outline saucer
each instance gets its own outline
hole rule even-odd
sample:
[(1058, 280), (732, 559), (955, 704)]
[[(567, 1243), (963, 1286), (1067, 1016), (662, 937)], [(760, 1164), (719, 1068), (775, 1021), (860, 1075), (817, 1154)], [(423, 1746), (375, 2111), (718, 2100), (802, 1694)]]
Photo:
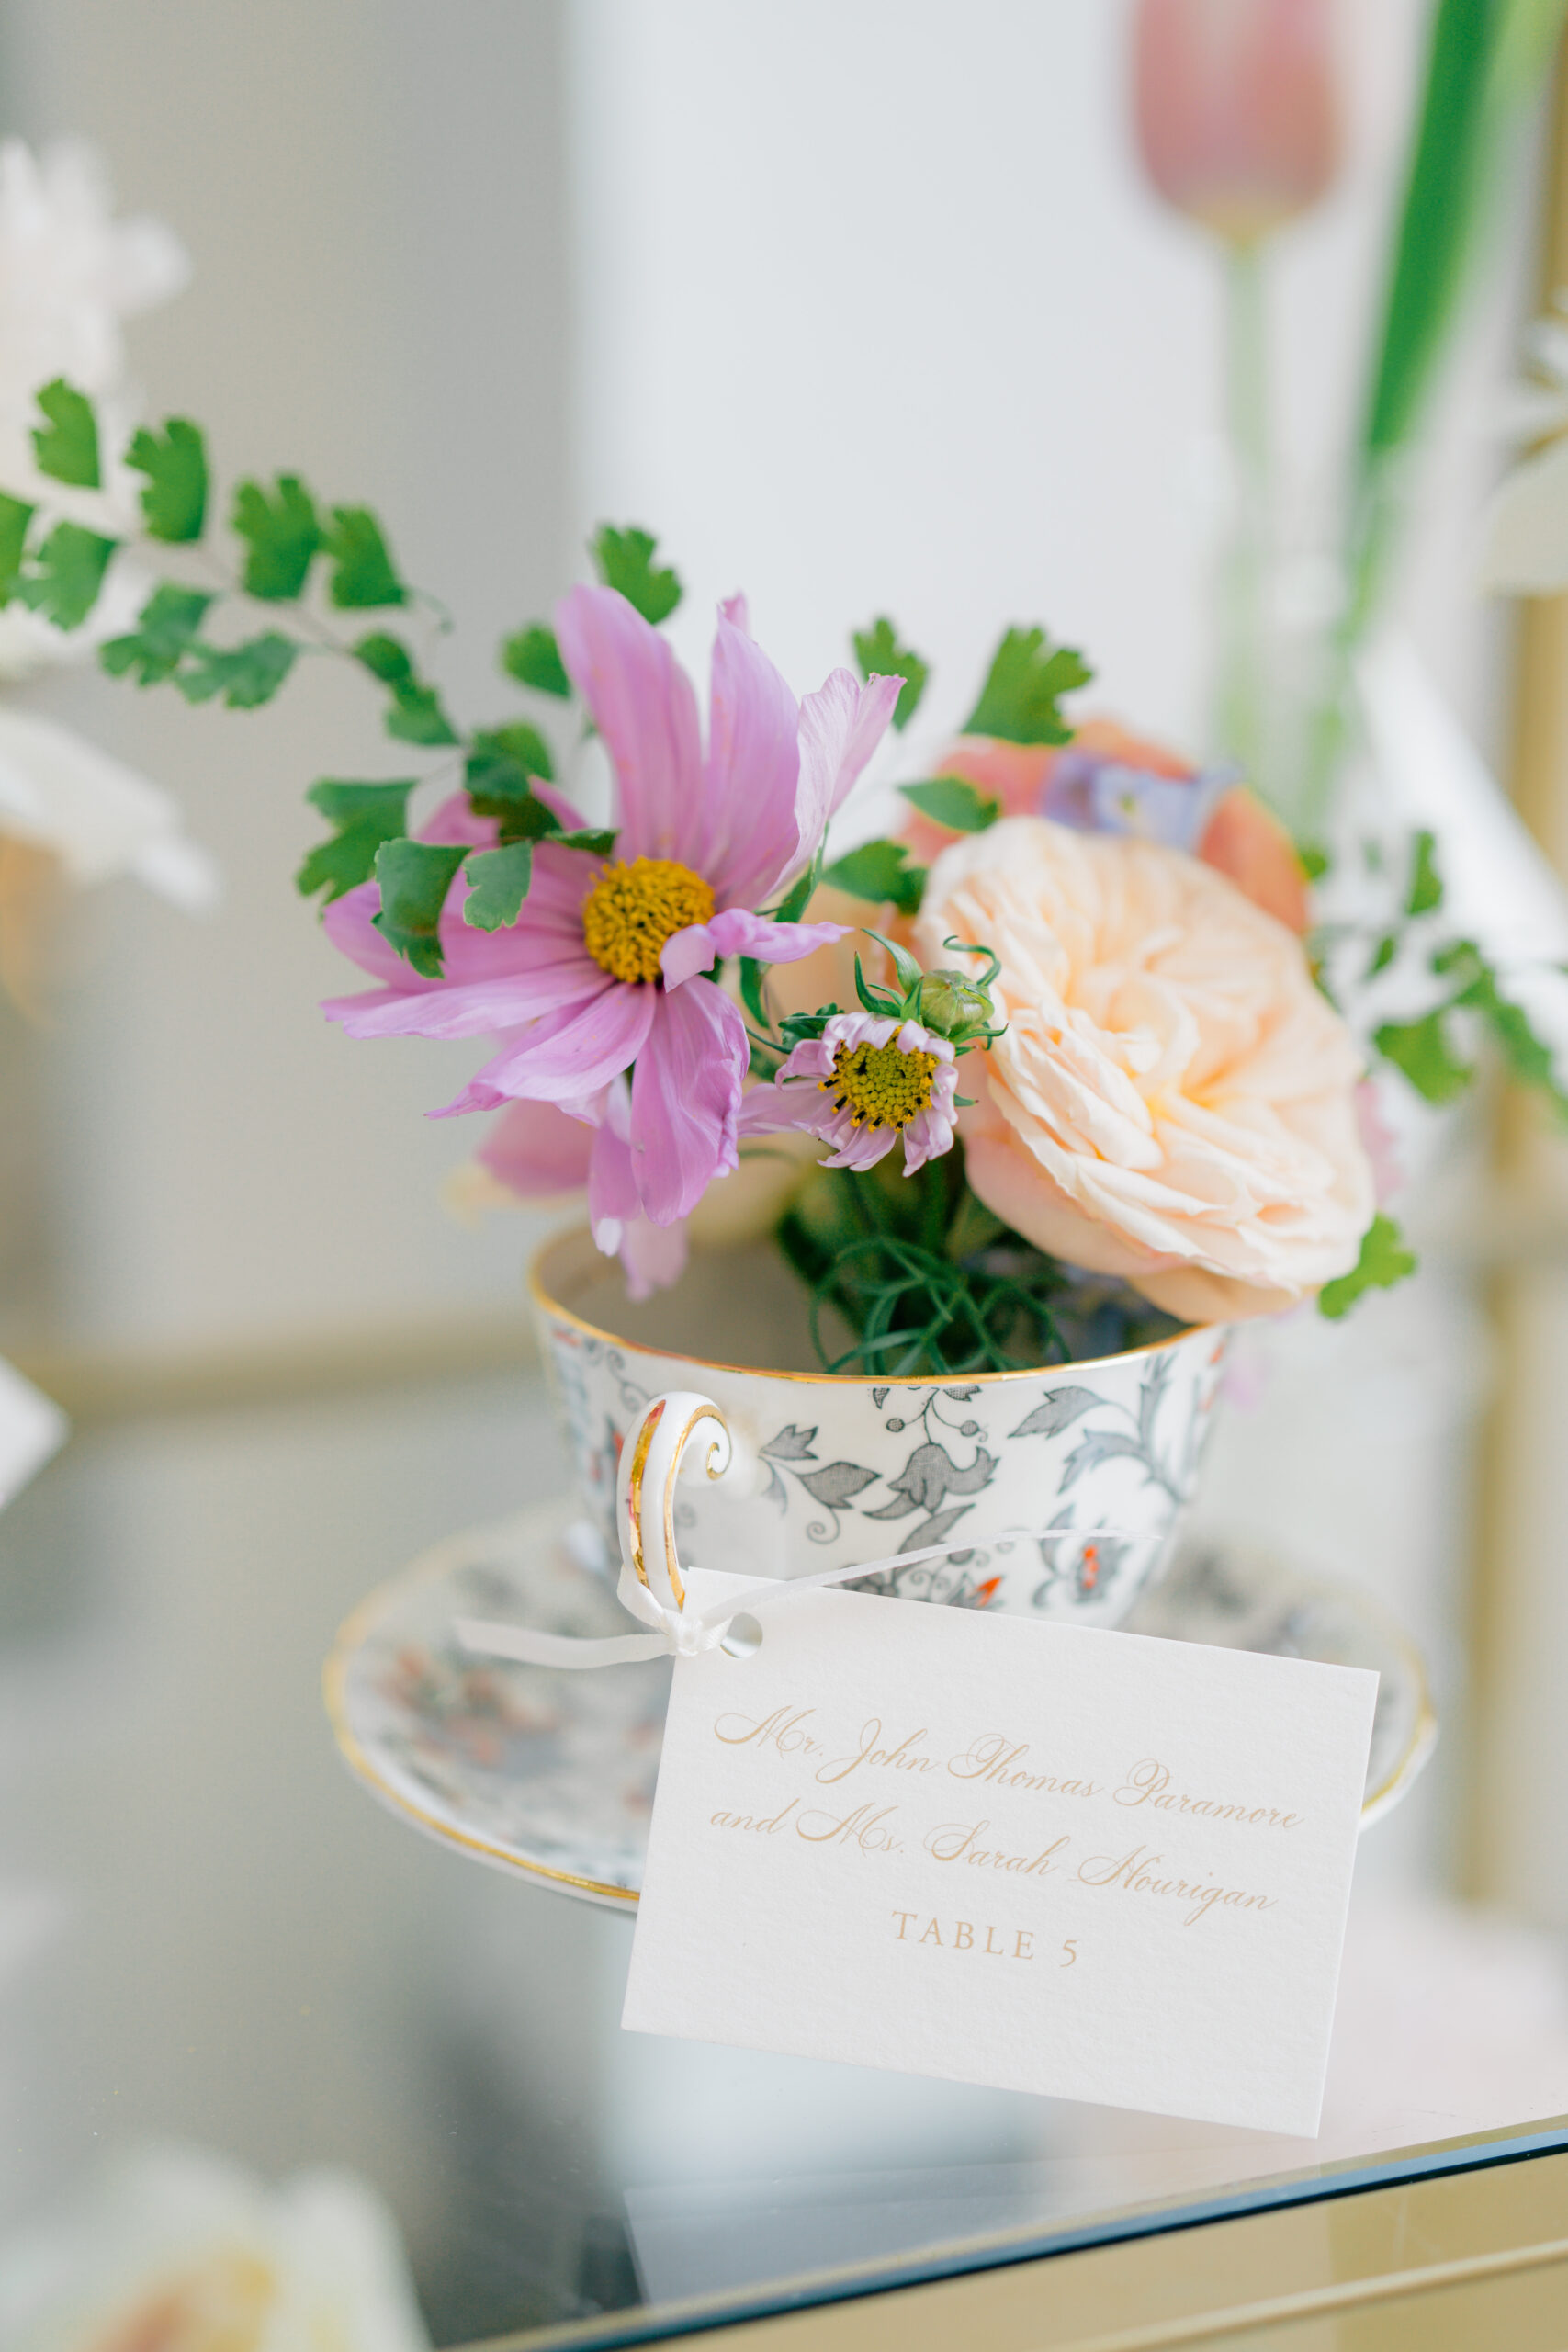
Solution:
[[(326, 1703), (344, 1758), (379, 1799), (431, 1836), (583, 1900), (630, 1907), (638, 1896), (671, 1667), (667, 1658), (607, 1669), (565, 1670), (476, 1658), (457, 1647), (453, 1629), (458, 1616), (506, 1621), (581, 1637), (633, 1630), (614, 1594), (598, 1534), (564, 1498), (446, 1540), (367, 1599), (343, 1626), (325, 1668)], [(1164, 1579), (1142, 1597), (1124, 1631), (1371, 1668), (1381, 1675), (1362, 1827), (1397, 1804), (1430, 1754), (1437, 1732), (1422, 1662), (1409, 1642), (1366, 1595), (1226, 1539), (1189, 1544)]]

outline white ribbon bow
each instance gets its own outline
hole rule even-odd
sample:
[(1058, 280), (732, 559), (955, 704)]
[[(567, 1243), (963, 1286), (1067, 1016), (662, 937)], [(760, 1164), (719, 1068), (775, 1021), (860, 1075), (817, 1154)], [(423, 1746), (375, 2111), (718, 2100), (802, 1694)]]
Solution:
[[(711, 1432), (705, 1467), (709, 1480), (723, 1479), (736, 1459), (729, 1430), (716, 1403), (694, 1392), (669, 1392), (649, 1403), (627, 1433), (617, 1478), (616, 1523), (622, 1555), (616, 1593), (626, 1610), (653, 1629), (649, 1634), (581, 1638), (464, 1617), (455, 1623), (458, 1642), (471, 1653), (503, 1657), (532, 1665), (576, 1669), (644, 1662), (665, 1656), (693, 1657), (730, 1643), (741, 1653), (757, 1647), (761, 1630), (745, 1641), (730, 1634), (736, 1621), (807, 1592), (976, 1548), (976, 1537), (969, 1537), (796, 1577), (748, 1578), (745, 1589), (700, 1611), (688, 1611), (674, 1533), (674, 1487), (687, 1443), (705, 1423)], [(1004, 1530), (987, 1543), (1066, 1534), (1098, 1537), (1138, 1532), (1103, 1525), (1081, 1529), (1055, 1524)]]

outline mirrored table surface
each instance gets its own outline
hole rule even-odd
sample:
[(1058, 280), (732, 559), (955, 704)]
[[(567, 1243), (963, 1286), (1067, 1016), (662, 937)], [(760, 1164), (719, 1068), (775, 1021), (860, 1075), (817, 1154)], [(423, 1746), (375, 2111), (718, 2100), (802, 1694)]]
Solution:
[(1392, 2151), (1490, 2132), (1529, 2132), (1568, 2109), (1568, 1995), (1556, 1950), (1525, 1931), (1379, 1874), (1375, 1824), (1363, 1838), (1322, 2133), (1308, 2143), (919, 2078), (622, 2032), (618, 2017), (634, 1924), (628, 1907), (582, 1902), (477, 1860), (374, 1803), (336, 1753), (321, 1675), (339, 1625), (376, 1586), (451, 1532), (565, 1494), (568, 1476), (542, 1386), (516, 1373), (87, 1424), (0, 1521), (0, 2301), (62, 2232), (108, 2264), (196, 2232), (201, 2214), (245, 2211), (276, 2245), (286, 2207), (418, 2298), (350, 2352), (447, 2345), (712, 2297), (732, 2309), (805, 2293), (789, 2283), (849, 2264), (912, 2275), (979, 2241), (1046, 2242), (1138, 2229), (1150, 2209), (1245, 2210), (1271, 2180), (1386, 2165)]

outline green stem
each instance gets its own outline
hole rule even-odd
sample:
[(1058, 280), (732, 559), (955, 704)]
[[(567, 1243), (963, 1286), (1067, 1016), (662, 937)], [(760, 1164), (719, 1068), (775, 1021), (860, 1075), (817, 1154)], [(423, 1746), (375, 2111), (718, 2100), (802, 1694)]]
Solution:
[(1298, 806), (1292, 813), (1298, 841), (1320, 847), (1327, 835), (1340, 765), (1348, 745), (1355, 662), (1381, 601), (1401, 512), (1388, 475), (1397, 459), (1386, 456), (1368, 468), (1359, 485), (1347, 538), (1345, 604), (1325, 648), (1319, 693), (1307, 722), (1304, 767)]
[(1269, 684), (1267, 605), (1271, 530), (1271, 484), (1264, 282), (1260, 245), (1256, 241), (1228, 243), (1225, 249), (1225, 421), (1232, 471), (1233, 512), (1220, 571), (1219, 656), (1214, 724), (1220, 753), (1239, 763), (1248, 779), (1262, 786), (1266, 769), (1266, 721)]

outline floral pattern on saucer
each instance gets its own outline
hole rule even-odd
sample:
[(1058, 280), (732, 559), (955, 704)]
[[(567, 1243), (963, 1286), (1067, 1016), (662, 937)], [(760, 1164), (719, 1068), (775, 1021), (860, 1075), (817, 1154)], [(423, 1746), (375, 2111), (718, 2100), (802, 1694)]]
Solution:
[[(343, 1628), (326, 1670), (326, 1699), (344, 1759), (383, 1802), (431, 1835), (576, 1897), (629, 1908), (639, 1888), (671, 1667), (664, 1659), (611, 1669), (563, 1670), (474, 1658), (458, 1647), (452, 1627), (459, 1614), (519, 1623), (554, 1633), (590, 1636), (636, 1630), (615, 1597), (599, 1536), (565, 1499), (449, 1539), (367, 1600)], [(1190, 1545), (1159, 1586), (1143, 1597), (1127, 1631), (1371, 1668), (1382, 1676), (1362, 1826), (1396, 1803), (1429, 1755), (1436, 1730), (1420, 1657), (1369, 1599), (1348, 1587), (1312, 1578), (1250, 1549), (1211, 1543)]]

